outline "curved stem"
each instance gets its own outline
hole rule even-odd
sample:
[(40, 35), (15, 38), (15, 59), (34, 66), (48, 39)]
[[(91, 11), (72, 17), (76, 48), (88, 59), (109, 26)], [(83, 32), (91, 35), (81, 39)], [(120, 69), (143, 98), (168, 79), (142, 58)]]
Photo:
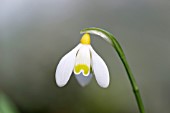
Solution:
[(123, 57), (120, 53), (120, 52), (117, 51), (122, 62), (125, 68), (128, 75), (128, 77), (130, 81), (132, 88), (134, 92), (137, 103), (140, 111), (140, 113), (145, 113), (144, 107), (141, 96), (140, 95), (139, 89), (137, 85), (136, 81), (132, 73), (127, 61), (124, 55)]
[(102, 29), (98, 28), (87, 28), (85, 29), (84, 29), (80, 32), (83, 33), (89, 33), (101, 36), (104, 39), (114, 47), (120, 58), (124, 66), (128, 76), (130, 82), (135, 96), (138, 106), (140, 113), (145, 113), (144, 107), (141, 96), (140, 95), (139, 89), (135, 79), (130, 68), (125, 56), (125, 55), (120, 45), (113, 35), (110, 33)]

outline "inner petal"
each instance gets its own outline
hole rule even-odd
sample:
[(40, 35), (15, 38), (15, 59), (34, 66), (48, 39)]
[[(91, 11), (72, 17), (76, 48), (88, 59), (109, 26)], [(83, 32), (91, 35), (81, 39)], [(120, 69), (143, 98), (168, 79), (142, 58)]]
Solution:
[(89, 72), (89, 67), (85, 64), (80, 64), (76, 65), (74, 69), (76, 73), (80, 73), (81, 72), (85, 74), (83, 75), (87, 75)]
[(74, 73), (77, 75), (81, 73), (85, 76), (88, 76), (90, 72), (90, 53), (89, 49), (87, 45), (83, 45), (79, 50), (76, 57), (75, 67), (74, 68)]

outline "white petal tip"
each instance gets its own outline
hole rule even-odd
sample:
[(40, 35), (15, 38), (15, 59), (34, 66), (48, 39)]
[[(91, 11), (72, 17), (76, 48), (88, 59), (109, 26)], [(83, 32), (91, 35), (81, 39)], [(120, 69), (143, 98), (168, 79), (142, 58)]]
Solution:
[(57, 82), (56, 83), (58, 87), (62, 87), (66, 85), (65, 84)]
[(110, 83), (106, 84), (100, 84), (100, 87), (104, 88), (108, 88), (109, 84)]

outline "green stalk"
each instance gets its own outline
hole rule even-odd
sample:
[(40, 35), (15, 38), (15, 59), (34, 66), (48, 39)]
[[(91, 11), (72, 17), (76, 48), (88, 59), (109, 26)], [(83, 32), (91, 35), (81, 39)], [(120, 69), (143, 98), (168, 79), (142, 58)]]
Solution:
[(141, 96), (140, 95), (139, 89), (135, 79), (129, 66), (124, 53), (120, 45), (113, 35), (110, 33), (102, 29), (98, 28), (86, 28), (80, 31), (82, 32), (79, 33), (88, 33), (98, 35), (100, 36), (113, 46), (118, 54), (124, 66), (126, 71), (132, 87), (134, 93), (138, 106), (140, 113), (145, 113), (144, 107)]

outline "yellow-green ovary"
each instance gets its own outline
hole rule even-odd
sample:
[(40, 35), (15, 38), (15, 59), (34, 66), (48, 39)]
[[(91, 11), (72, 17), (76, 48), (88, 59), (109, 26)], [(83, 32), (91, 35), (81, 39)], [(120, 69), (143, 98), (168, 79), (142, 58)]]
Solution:
[(89, 68), (87, 65), (83, 64), (79, 64), (74, 67), (74, 71), (77, 73), (78, 73), (82, 72), (80, 71), (83, 70), (83, 75), (87, 76), (87, 74), (88, 74), (90, 69)]

